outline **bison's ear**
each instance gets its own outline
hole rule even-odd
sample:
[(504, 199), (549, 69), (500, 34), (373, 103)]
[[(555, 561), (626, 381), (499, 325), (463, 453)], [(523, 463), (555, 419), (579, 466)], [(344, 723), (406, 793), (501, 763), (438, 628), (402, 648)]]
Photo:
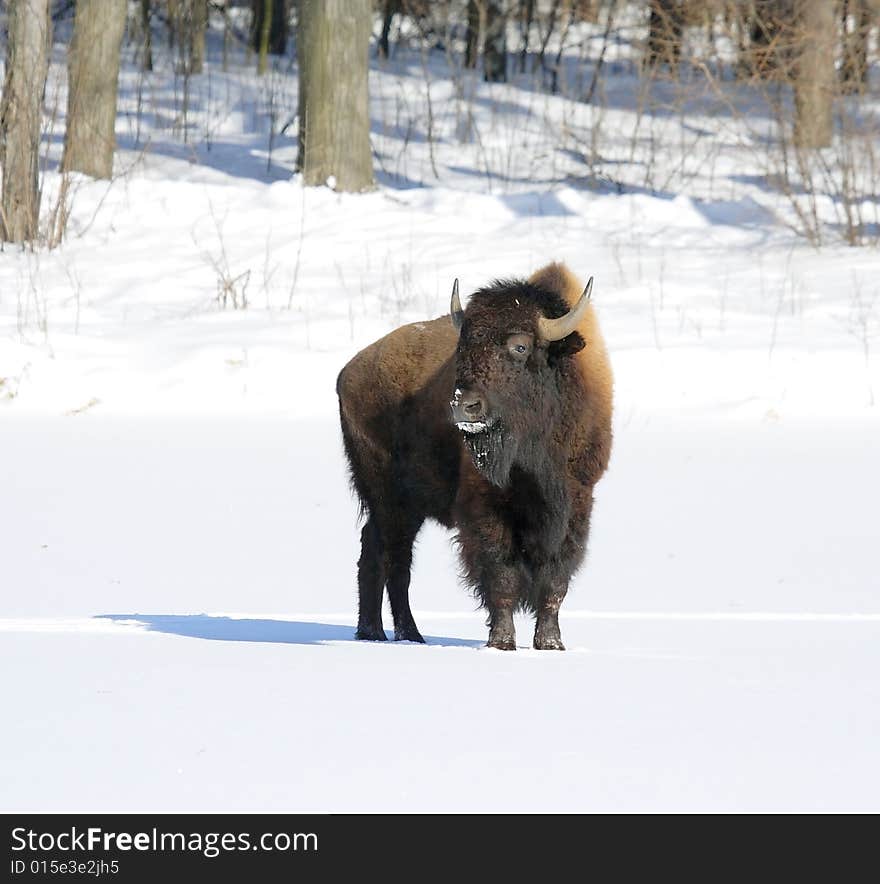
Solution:
[(548, 362), (552, 367), (560, 360), (573, 355), (582, 350), (585, 346), (585, 342), (582, 336), (577, 332), (573, 332), (561, 340), (552, 342), (548, 346)]

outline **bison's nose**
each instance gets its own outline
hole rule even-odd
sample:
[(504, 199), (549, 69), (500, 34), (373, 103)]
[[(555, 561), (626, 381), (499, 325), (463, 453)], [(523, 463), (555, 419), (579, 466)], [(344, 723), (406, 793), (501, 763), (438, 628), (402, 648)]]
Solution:
[(485, 398), (476, 391), (457, 389), (454, 397), (451, 403), (454, 422), (459, 423), (472, 423), (485, 421), (487, 414), (487, 406)]
[(485, 416), (485, 403), (482, 397), (477, 394), (473, 394), (470, 398), (462, 402), (462, 410), (465, 416), (471, 420), (478, 420)]

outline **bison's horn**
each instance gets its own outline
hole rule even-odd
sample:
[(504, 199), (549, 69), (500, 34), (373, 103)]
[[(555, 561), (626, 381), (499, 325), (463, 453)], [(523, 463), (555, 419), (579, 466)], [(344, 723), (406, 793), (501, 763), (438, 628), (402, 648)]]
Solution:
[(551, 319), (544, 317), (538, 317), (538, 333), (540, 338), (546, 342), (558, 341), (566, 337), (575, 330), (583, 318), (590, 303), (591, 292), (593, 281), (591, 277), (577, 303), (562, 317)]
[(459, 282), (457, 277), (454, 282), (451, 299), (451, 306), (450, 310), (452, 322), (456, 329), (460, 330), (463, 323), (464, 316), (459, 295)]

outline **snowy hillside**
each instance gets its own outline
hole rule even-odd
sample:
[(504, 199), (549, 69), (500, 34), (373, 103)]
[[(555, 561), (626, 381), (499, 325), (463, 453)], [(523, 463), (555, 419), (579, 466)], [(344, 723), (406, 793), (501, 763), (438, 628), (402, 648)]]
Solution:
[[(600, 172), (577, 149), (596, 124), (591, 105), (539, 92), (525, 82), (487, 85), (433, 57), (405, 54), (370, 71), (378, 189), (358, 197), (302, 186), (294, 173), (296, 86), (295, 67), (258, 80), (242, 58), (223, 74), (216, 45), (206, 73), (191, 81), (186, 141), (178, 125), (181, 84), (166, 67), (146, 76), (127, 63), (121, 83), (115, 180), (74, 182), (69, 235), (59, 249), (0, 252), (0, 651), (6, 724), (0, 737), (0, 810), (876, 810), (880, 793), (880, 592), (876, 503), (880, 490), (880, 252), (834, 240), (816, 250), (792, 229), (791, 206), (765, 186), (743, 120), (704, 109), (702, 117), (654, 117), (656, 186), (636, 185), (623, 167), (635, 115), (636, 78), (623, 68), (601, 124), (607, 134)], [(419, 540), (410, 597), (427, 645), (354, 643), (358, 526), (341, 453), (334, 387), (337, 372), (358, 349), (399, 324), (445, 314), (455, 276), (466, 294), (498, 276), (524, 276), (551, 259), (595, 280), (593, 295), (616, 377), (615, 451), (598, 491), (588, 558), (561, 612), (567, 654), (535, 653), (528, 622), (520, 621), (517, 653), (486, 651), (483, 617), (459, 582), (448, 534), (430, 525)], [(44, 208), (58, 198), (64, 50), (58, 43), (47, 100), (59, 113), (46, 141)], [(688, 150), (713, 157), (676, 190), (666, 188), (684, 131), (706, 131)]]

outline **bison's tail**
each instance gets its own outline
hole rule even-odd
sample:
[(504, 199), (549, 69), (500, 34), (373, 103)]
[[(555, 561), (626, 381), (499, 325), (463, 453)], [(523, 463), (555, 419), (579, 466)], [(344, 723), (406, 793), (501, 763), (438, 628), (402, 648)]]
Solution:
[(370, 511), (368, 490), (363, 485), (358, 477), (364, 475), (359, 463), (358, 448), (351, 429), (346, 418), (344, 409), (340, 400), (340, 419), (344, 449), (348, 464), (349, 484), (357, 499), (358, 505), (358, 522), (362, 521), (368, 516)]

